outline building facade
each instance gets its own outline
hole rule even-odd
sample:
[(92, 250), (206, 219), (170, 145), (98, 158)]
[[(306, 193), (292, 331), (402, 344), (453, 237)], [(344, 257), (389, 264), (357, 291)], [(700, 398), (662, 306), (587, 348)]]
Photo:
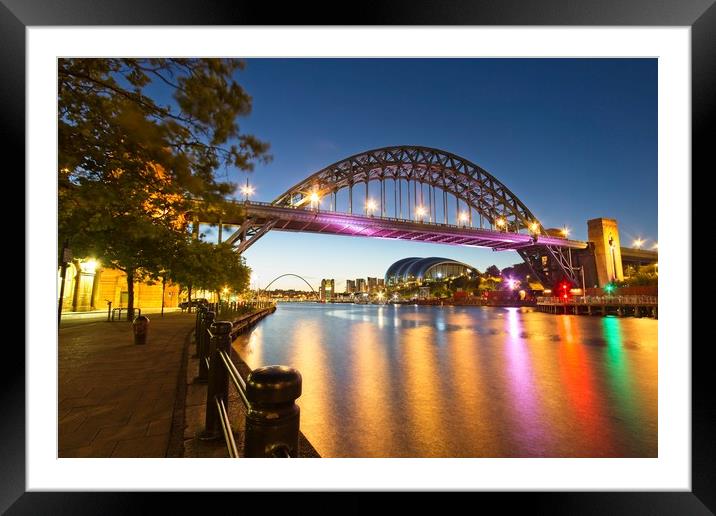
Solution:
[[(68, 265), (65, 275), (65, 283), (62, 304), (62, 311), (71, 312), (101, 310), (107, 309), (110, 301), (112, 308), (127, 307), (129, 298), (126, 273), (117, 269), (109, 268), (103, 268), (96, 260), (88, 259), (75, 259)], [(134, 306), (141, 308), (161, 308), (163, 298), (165, 308), (177, 307), (179, 302), (179, 286), (167, 282), (162, 296), (162, 285), (160, 281), (155, 283), (139, 282), (134, 282)], [(57, 292), (58, 300), (61, 289), (61, 273), (58, 269), (57, 282)]]
[(320, 301), (330, 301), (334, 298), (335, 294), (335, 279), (322, 279), (319, 291)]
[(398, 261), (392, 264), (388, 269), (385, 275), (385, 284), (392, 287), (414, 284), (421, 284), (428, 281), (436, 281), (464, 276), (473, 276), (477, 274), (477, 270), (471, 266), (461, 262), (445, 258), (435, 257), (422, 258), (414, 257), (410, 257)]
[(352, 294), (356, 292), (356, 282), (353, 280), (348, 279), (347, 281), (346, 279), (346, 284), (345, 293), (350, 294)]

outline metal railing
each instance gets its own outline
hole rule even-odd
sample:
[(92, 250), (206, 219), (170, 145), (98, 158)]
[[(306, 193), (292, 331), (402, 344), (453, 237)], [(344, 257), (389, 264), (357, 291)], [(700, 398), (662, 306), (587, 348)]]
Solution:
[[(114, 322), (116, 316), (116, 320), (121, 321), (122, 319), (122, 311), (126, 311), (127, 315), (127, 321), (129, 321), (129, 309), (125, 307), (118, 307), (111, 310), (111, 318), (108, 313), (108, 322)], [(137, 317), (141, 316), (141, 308), (136, 307), (133, 308), (134, 314)]]
[(557, 297), (537, 297), (537, 304), (560, 305), (631, 305), (658, 305), (658, 296), (632, 295), (626, 295), (622, 296), (618, 295), (616, 296), (576, 296), (565, 299)]
[(274, 305), (260, 308), (254, 313), (237, 321), (216, 321), (213, 311), (202, 309), (197, 315), (197, 346), (199, 362), (199, 380), (208, 382), (205, 427), (199, 438), (203, 440), (213, 440), (223, 437), (230, 457), (237, 458), (240, 454), (234, 438), (228, 411), (229, 397), (229, 383), (233, 384), (246, 410), (246, 420), (243, 457), (297, 457), (300, 413), (295, 401), (301, 394), (302, 379), (298, 370), (284, 366), (266, 366), (251, 371), (245, 381), (231, 358), (231, 343), (235, 336), (251, 327), (257, 320), (276, 310)]

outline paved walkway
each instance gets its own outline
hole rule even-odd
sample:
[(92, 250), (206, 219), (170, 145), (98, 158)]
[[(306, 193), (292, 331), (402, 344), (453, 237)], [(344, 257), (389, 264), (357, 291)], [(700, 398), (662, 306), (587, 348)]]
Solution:
[(150, 316), (150, 326), (146, 346), (134, 345), (131, 324), (127, 322), (91, 322), (59, 328), (59, 383), (58, 387), (59, 457), (165, 457), (168, 449), (176, 395), (182, 369), (182, 356), (188, 334), (194, 329), (195, 314), (173, 313)]

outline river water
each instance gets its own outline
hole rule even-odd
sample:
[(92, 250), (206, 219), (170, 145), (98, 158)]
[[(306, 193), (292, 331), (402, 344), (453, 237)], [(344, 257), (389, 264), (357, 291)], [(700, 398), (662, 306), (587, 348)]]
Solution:
[(302, 373), (301, 429), (322, 457), (657, 457), (657, 321), (650, 319), (545, 314), (526, 308), (394, 306), (280, 303), (276, 312), (259, 323), (251, 334), (234, 341), (234, 348), (252, 368), (276, 363), (296, 367)]

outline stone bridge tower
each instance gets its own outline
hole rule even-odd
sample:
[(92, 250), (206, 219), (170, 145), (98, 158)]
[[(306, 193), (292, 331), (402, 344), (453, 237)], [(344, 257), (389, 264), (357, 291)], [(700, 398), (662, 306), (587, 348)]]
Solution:
[(619, 281), (623, 280), (623, 275), (620, 240), (617, 221), (614, 219), (604, 218), (588, 219), (588, 240), (593, 243), (597, 275), (600, 288), (612, 281)]

